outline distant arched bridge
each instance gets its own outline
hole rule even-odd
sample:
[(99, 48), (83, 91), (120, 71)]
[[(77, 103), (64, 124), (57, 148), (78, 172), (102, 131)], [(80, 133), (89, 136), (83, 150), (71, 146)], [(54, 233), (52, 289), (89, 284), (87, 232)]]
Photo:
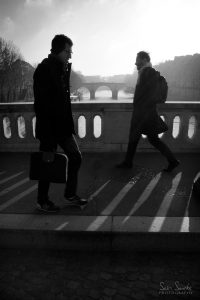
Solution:
[(125, 83), (121, 83), (103, 82), (92, 82), (90, 83), (84, 83), (77, 89), (83, 88), (85, 88), (84, 87), (88, 89), (90, 93), (90, 99), (95, 99), (95, 94), (96, 90), (100, 87), (107, 87), (111, 90), (112, 94), (112, 99), (118, 99), (118, 94), (119, 90), (120, 90), (125, 87)]

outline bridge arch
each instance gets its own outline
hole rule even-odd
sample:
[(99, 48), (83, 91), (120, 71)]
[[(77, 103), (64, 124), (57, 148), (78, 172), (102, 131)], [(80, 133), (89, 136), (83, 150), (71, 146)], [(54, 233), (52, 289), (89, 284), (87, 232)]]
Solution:
[(105, 85), (100, 85), (102, 86), (97, 87), (95, 91), (94, 90), (94, 94), (95, 98), (93, 99), (96, 99), (100, 97), (101, 97), (101, 95), (104, 91), (104, 96), (103, 94), (102, 98), (112, 98), (112, 90), (109, 86)]
[(86, 99), (87, 100), (91, 99), (91, 94), (89, 88), (83, 85), (84, 86), (79, 87), (77, 90), (81, 95), (81, 99)]

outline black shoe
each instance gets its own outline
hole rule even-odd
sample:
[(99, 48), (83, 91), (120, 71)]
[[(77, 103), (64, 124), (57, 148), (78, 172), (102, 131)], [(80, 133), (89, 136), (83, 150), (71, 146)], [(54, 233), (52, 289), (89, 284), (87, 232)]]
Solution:
[(57, 212), (61, 209), (59, 207), (55, 205), (52, 201), (48, 200), (43, 203), (40, 203), (38, 200), (37, 205), (37, 209), (39, 209), (39, 210), (51, 213)]
[(79, 196), (75, 195), (76, 196), (68, 197), (65, 196), (65, 204), (71, 206), (75, 206), (84, 207), (88, 204), (88, 200), (80, 198)]
[(168, 172), (170, 172), (174, 170), (180, 163), (180, 161), (178, 160), (173, 161), (175, 162), (170, 162), (167, 168), (163, 169), (163, 171)]
[(124, 161), (123, 162), (116, 165), (116, 168), (122, 168), (129, 169), (133, 167), (132, 163)]

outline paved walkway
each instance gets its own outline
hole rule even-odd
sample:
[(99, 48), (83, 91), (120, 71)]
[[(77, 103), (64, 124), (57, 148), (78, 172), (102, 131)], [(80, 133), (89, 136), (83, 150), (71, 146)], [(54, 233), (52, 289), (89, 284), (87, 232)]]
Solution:
[[(162, 170), (166, 163), (159, 153), (141, 153), (137, 154), (134, 167), (130, 170), (119, 170), (113, 166), (123, 159), (122, 154), (108, 153), (90, 153), (83, 155), (83, 163), (80, 171), (78, 192), (81, 196), (89, 198), (90, 202), (84, 210), (64, 206), (63, 194), (64, 186), (60, 184), (51, 184), (50, 197), (56, 204), (61, 205), (61, 211), (55, 215), (46, 215), (36, 210), (37, 183), (28, 179), (29, 164), (29, 154), (21, 153), (0, 153), (0, 229), (3, 233), (0, 243), (7, 245), (14, 239), (19, 239), (18, 234), (24, 233), (24, 242), (28, 241), (25, 230), (29, 231), (30, 240), (35, 241), (35, 246), (40, 244), (40, 239), (44, 232), (50, 231), (60, 237), (60, 243), (68, 243), (66, 236), (62, 238), (62, 233), (78, 233), (78, 237), (84, 241), (84, 233), (100, 233), (95, 249), (101, 244), (103, 248), (120, 249), (126, 243), (130, 248), (138, 245), (144, 249), (158, 246), (165, 250), (166, 245), (170, 246), (177, 244), (181, 249), (183, 244), (185, 250), (189, 250), (192, 242), (194, 248), (199, 248), (200, 218), (200, 202), (192, 196), (192, 184), (195, 177), (200, 170), (200, 156), (196, 154), (181, 154), (177, 155), (182, 164), (171, 174), (162, 173)], [(135, 238), (142, 237), (142, 244), (137, 239), (137, 245), (130, 238), (130, 244), (126, 242), (134, 232)], [(168, 243), (165, 235), (159, 236), (151, 233), (168, 233), (174, 242)], [(55, 240), (49, 241), (49, 236), (46, 236), (46, 243), (52, 246)], [(147, 234), (150, 238), (146, 243), (145, 238)], [(101, 233), (104, 233), (103, 244)], [(78, 240), (76, 235), (74, 241)]]
[[(181, 165), (171, 174), (161, 172), (166, 163), (164, 159), (158, 154), (154, 153), (142, 154), (137, 155), (133, 169), (127, 170), (116, 169), (114, 165), (122, 159), (122, 155), (113, 153), (93, 153), (89, 154), (83, 154), (83, 163), (80, 171), (78, 192), (82, 196), (92, 200), (84, 212), (74, 208), (64, 207), (63, 194), (64, 184), (51, 184), (50, 196), (53, 201), (62, 206), (61, 215), (92, 215), (135, 216), (162, 216), (183, 217), (187, 208), (190, 216), (199, 216), (200, 212), (197, 208), (198, 203), (191, 199), (191, 191), (193, 179), (200, 170), (200, 155), (194, 154), (181, 154), (177, 156), (181, 161)], [(29, 168), (29, 154), (17, 153), (0, 153), (0, 195), (1, 199), (0, 208), (0, 213), (25, 213), (38, 214), (35, 208), (37, 193), (37, 182), (29, 180), (28, 176)]]
[[(135, 161), (135, 167), (131, 170), (115, 170), (114, 165), (123, 158), (120, 154), (84, 154), (83, 163), (80, 173), (79, 194), (90, 199), (90, 203), (85, 210), (64, 207), (63, 200), (63, 185), (52, 184), (49, 196), (62, 207), (60, 213), (54, 215), (42, 214), (35, 209), (37, 190), (36, 182), (29, 181), (28, 176), (29, 155), (20, 153), (0, 154), (0, 300), (87, 300), (98, 299), (102, 300), (179, 299), (200, 299), (200, 279), (199, 275), (200, 263), (199, 253), (193, 252), (200, 249), (200, 202), (192, 196), (191, 192), (193, 179), (199, 171), (200, 159), (198, 155), (187, 154), (178, 156), (182, 163), (178, 169), (171, 174), (160, 173), (166, 161), (158, 154), (138, 154)], [(150, 252), (157, 250), (163, 252)], [(175, 250), (180, 253), (170, 252)], [(79, 251), (69, 251), (75, 249)]]
[(199, 254), (162, 254), (142, 253), (138, 254), (129, 252), (128, 254), (117, 252), (118, 253), (63, 252), (8, 250), (4, 251), (0, 251), (0, 300), (91, 300), (95, 299), (100, 300), (141, 300), (162, 299), (166, 300), (170, 299), (174, 300), (179, 299), (199, 299), (200, 295), (200, 279), (199, 275), (200, 263)]

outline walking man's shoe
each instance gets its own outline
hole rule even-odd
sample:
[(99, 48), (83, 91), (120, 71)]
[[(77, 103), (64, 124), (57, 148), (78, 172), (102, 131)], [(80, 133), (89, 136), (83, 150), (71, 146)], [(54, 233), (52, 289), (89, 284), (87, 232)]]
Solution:
[(133, 164), (132, 166), (132, 163), (124, 161), (123, 162), (116, 165), (116, 168), (121, 168), (128, 169), (132, 168)]
[(177, 166), (181, 163), (180, 162), (179, 160), (175, 160), (174, 162), (170, 162), (167, 168), (163, 169), (163, 171), (167, 172), (171, 172), (172, 171), (177, 167), (179, 167)]
[(42, 203), (41, 204), (38, 200), (37, 205), (37, 209), (43, 211), (50, 213), (54, 213), (59, 211), (60, 209), (59, 207), (55, 205), (52, 201), (48, 200), (46, 202)]
[(80, 198), (79, 196), (75, 195), (71, 197), (66, 197), (65, 195), (65, 205), (70, 206), (77, 206), (83, 208), (88, 204), (88, 200), (86, 199)]

